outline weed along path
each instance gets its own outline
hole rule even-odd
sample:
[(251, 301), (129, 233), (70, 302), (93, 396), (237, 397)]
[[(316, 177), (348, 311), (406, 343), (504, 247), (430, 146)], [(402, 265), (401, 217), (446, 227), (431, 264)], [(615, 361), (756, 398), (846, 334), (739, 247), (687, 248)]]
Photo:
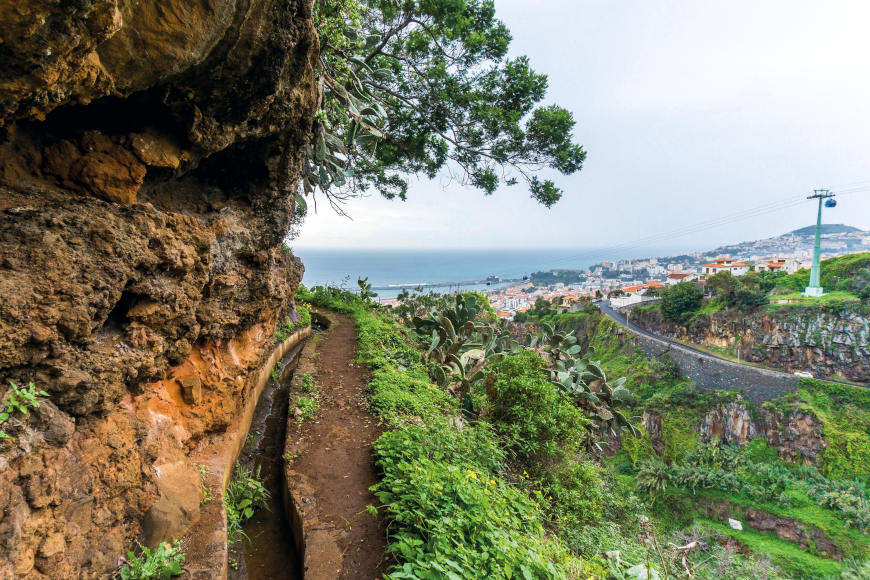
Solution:
[[(319, 335), (306, 346), (293, 380), (284, 455), (286, 491), (285, 502), (303, 558), (303, 575), (306, 580), (362, 580), (379, 578), (385, 569), (386, 530), (383, 520), (368, 513), (366, 507), (378, 503), (369, 488), (377, 482), (372, 459), (372, 443), (381, 433), (376, 420), (369, 412), (366, 390), (370, 372), (362, 365), (355, 364), (357, 341), (353, 320), (331, 312), (326, 314), (330, 322), (329, 329)], [(312, 417), (310, 398), (318, 401), (316, 414)]]

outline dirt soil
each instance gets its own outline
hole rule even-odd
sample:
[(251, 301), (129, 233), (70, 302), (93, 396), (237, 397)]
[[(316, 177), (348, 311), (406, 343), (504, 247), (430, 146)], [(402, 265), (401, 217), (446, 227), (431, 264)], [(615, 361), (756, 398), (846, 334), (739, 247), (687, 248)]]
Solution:
[[(366, 505), (379, 505), (369, 488), (377, 482), (372, 459), (372, 443), (382, 433), (376, 420), (369, 412), (366, 393), (369, 373), (365, 366), (355, 363), (357, 343), (353, 321), (345, 316), (329, 314), (335, 322), (317, 346), (314, 377), (320, 393), (320, 406), (315, 419), (296, 424), (299, 449), (305, 449), (293, 463), (293, 471), (304, 476), (312, 492), (317, 508), (318, 528), (335, 538), (341, 554), (341, 569), (336, 578), (350, 580), (377, 579), (385, 570), (386, 527), (383, 518), (370, 515), (366, 510)], [(317, 546), (307, 545), (306, 550), (316, 550)], [(291, 403), (290, 413), (295, 412)]]

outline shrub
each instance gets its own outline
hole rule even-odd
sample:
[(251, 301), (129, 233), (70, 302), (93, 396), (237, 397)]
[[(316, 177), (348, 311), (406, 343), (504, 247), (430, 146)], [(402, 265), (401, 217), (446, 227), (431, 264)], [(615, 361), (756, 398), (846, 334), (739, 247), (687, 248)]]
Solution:
[(753, 272), (748, 273), (738, 277), (727, 271), (722, 271), (708, 278), (704, 287), (711, 291), (727, 306), (750, 310), (767, 303), (767, 293), (770, 289), (766, 279)]
[(596, 523), (602, 518), (605, 499), (605, 489), (599, 466), (589, 461), (569, 461), (541, 475), (541, 490), (551, 503), (549, 513), (551, 518), (562, 530)]
[(153, 551), (146, 546), (141, 547), (141, 556), (137, 556), (131, 551), (127, 552), (126, 564), (119, 571), (122, 580), (140, 580), (159, 579), (164, 580), (183, 573), (182, 565), (185, 561), (185, 555), (181, 550), (179, 540), (171, 544), (167, 542), (160, 543)]
[(824, 434), (827, 445), (822, 457), (822, 471), (826, 476), (836, 479), (851, 478), (870, 479), (870, 389), (834, 384), (812, 379), (801, 379), (801, 387), (798, 391), (802, 400), (808, 404), (824, 426)]
[(664, 444), (662, 458), (666, 463), (671, 464), (680, 460), (688, 453), (696, 448), (698, 435), (694, 428), (695, 417), (684, 409), (677, 408), (664, 414), (662, 420), (662, 437)]
[(518, 459), (524, 464), (543, 467), (577, 451), (584, 438), (587, 420), (583, 412), (575, 407), (563, 396), (559, 394), (541, 371), (544, 361), (534, 353), (526, 351), (521, 353), (508, 356), (491, 366), (491, 382), (494, 393), (490, 418), (499, 434), (505, 439)]
[(646, 459), (656, 457), (652, 444), (652, 440), (650, 434), (640, 426), (640, 436), (635, 436), (628, 432), (621, 434), (621, 448), (630, 457), (632, 469), (636, 470), (640, 462)]

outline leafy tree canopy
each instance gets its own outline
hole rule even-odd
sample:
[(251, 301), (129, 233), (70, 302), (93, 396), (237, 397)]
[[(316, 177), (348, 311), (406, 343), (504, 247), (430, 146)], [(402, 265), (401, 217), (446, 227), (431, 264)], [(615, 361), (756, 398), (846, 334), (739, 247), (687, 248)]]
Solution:
[(556, 105), (541, 105), (547, 91), (547, 77), (532, 70), (527, 57), (507, 57), (511, 36), (506, 26), (496, 18), (493, 0), (316, 0), (315, 19), (321, 42), (319, 79), (322, 99), (313, 142), (303, 174), (303, 193), (324, 192), (333, 206), (372, 187), (388, 198), (406, 199), (408, 174), (433, 178), (444, 168), (454, 180), (491, 194), (501, 185), (526, 184), (533, 198), (549, 208), (561, 198), (562, 190), (552, 181), (535, 174), (545, 168), (569, 175), (581, 169), (586, 154), (582, 147), (573, 143), (574, 118), (569, 111)]
[(680, 323), (684, 322), (696, 311), (700, 308), (703, 300), (703, 290), (699, 285), (693, 282), (683, 282), (665, 288), (660, 291), (661, 299), (661, 310), (664, 316), (669, 320)]

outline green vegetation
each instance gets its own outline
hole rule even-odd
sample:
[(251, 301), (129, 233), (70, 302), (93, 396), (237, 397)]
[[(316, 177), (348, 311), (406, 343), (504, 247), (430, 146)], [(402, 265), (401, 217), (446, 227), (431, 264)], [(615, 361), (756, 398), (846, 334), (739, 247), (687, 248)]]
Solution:
[(296, 398), (293, 403), (295, 407), (299, 412), (296, 416), (296, 420), (300, 422), (311, 419), (316, 415), (319, 405), (318, 400), (314, 397), (307, 396), (303, 395)]
[(299, 386), (301, 391), (308, 394), (315, 393), (318, 389), (314, 379), (313, 375), (309, 373), (305, 373), (301, 375)]
[(310, 326), (311, 322), (311, 317), (310, 312), (307, 307), (302, 304), (297, 304), (296, 308), (297, 316), (297, 321), (293, 322), (289, 316), (282, 323), (277, 326), (275, 333), (275, 339), (276, 343), (281, 343), (288, 339), (296, 330)]
[(829, 310), (839, 310), (855, 306), (859, 303), (859, 298), (851, 293), (846, 291), (831, 291), (819, 297), (810, 297), (806, 296), (801, 292), (792, 292), (784, 294), (774, 294), (768, 298), (771, 307), (775, 308), (814, 307), (820, 307)]
[(258, 508), (268, 508), (267, 501), (271, 495), (262, 483), (259, 466), (254, 470), (250, 470), (239, 464), (236, 468), (232, 478), (226, 490), (224, 501), (227, 523), (227, 542), (230, 547), (246, 536), (243, 530), (244, 524), (253, 516)]
[[(852, 292), (865, 285), (861, 284), (862, 280), (866, 280), (870, 267), (870, 252), (843, 255), (821, 261), (821, 285), (827, 291), (843, 290)], [(801, 293), (809, 283), (810, 271), (805, 268), (790, 275), (779, 274), (773, 277), (776, 288), (789, 289)]]
[(207, 466), (200, 464), (198, 468), (200, 476), (201, 493), (200, 504), (203, 505), (209, 503), (213, 498), (211, 490), (207, 483), (208, 471)]
[(640, 466), (638, 470), (636, 484), (639, 489), (649, 494), (651, 503), (655, 503), (655, 497), (666, 489), (670, 480), (670, 475), (668, 466), (661, 460), (655, 458), (651, 458), (644, 461)]
[(534, 286), (550, 286), (558, 283), (562, 283), (567, 285), (577, 283), (583, 271), (579, 270), (564, 269), (566, 270), (557, 270), (533, 272), (529, 277)]
[(12, 381), (10, 381), (10, 390), (7, 392), (5, 405), (0, 413), (0, 439), (11, 439), (12, 437), (5, 432), (2, 427), (5, 422), (16, 412), (27, 415), (30, 409), (40, 408), (38, 397), (48, 397), (49, 393), (38, 389), (32, 382), (26, 387), (20, 387)]
[(712, 527), (733, 538), (756, 553), (769, 555), (772, 563), (781, 566), (791, 578), (799, 578), (809, 580), (824, 578), (838, 577), (842, 567), (837, 561), (818, 557), (811, 554), (795, 543), (779, 538), (775, 532), (764, 532), (746, 528), (740, 531), (734, 530), (727, 525), (710, 523)]
[(734, 307), (749, 311), (768, 303), (767, 294), (770, 289), (764, 283), (763, 278), (754, 272), (749, 272), (741, 276), (733, 276), (730, 271), (723, 271), (707, 278), (705, 288), (715, 296), (718, 302), (727, 307)]
[(488, 385), (491, 390), (489, 415), (496, 431), (510, 445), (509, 449), (517, 462), (539, 473), (548, 466), (562, 461), (567, 457), (578, 452), (580, 444), (585, 437), (585, 427), (589, 422), (582, 412), (556, 390), (541, 371), (546, 362), (533, 352), (526, 351), (504, 359), (493, 366)]
[(303, 373), (296, 384), (298, 393), (291, 397), (290, 408), (292, 413), (295, 417), (296, 421), (301, 422), (311, 419), (315, 417), (319, 408), (319, 401), (320, 397), (318, 393), (319, 388), (312, 374), (308, 373)]
[(171, 544), (167, 542), (160, 543), (153, 551), (146, 546), (141, 546), (141, 555), (137, 556), (134, 552), (128, 551), (124, 564), (118, 572), (122, 580), (146, 580), (157, 579), (164, 580), (183, 573), (182, 565), (185, 561), (185, 556), (181, 549), (179, 540)]
[(446, 420), (437, 420), (428, 425), (410, 426), (384, 434), (376, 443), (377, 464), (383, 471), (383, 479), (374, 488), (377, 497), (387, 507), (392, 529), (389, 550), (399, 561), (385, 577), (390, 578), (494, 577), (563, 578), (586, 571), (583, 563), (572, 556), (559, 541), (548, 540), (540, 507), (532, 498), (512, 486), (498, 474), (504, 457), (497, 439), (483, 426), (459, 430), (451, 428)]
[(544, 167), (569, 175), (581, 169), (586, 151), (571, 141), (574, 120), (570, 112), (556, 105), (536, 106), (546, 97), (547, 77), (534, 72), (525, 56), (507, 58), (511, 33), (495, 16), (494, 3), (488, 0), (444, 0), (437, 2), (397, 2), (381, 0), (319, 0), (315, 5), (314, 18), (321, 44), (318, 74), (324, 94), (314, 129), (314, 138), (303, 170), (303, 188), (306, 195), (320, 189), (334, 205), (372, 187), (386, 197), (405, 199), (408, 185), (405, 175), (424, 175), (432, 179), (447, 164), (462, 182), (491, 194), (501, 185), (515, 185), (522, 180), (534, 198), (549, 208), (563, 193), (552, 181), (534, 174)]
[(711, 315), (726, 308), (751, 311), (763, 306), (770, 310), (805, 308), (819, 308), (831, 311), (854, 310), (858, 309), (864, 311), (870, 298), (870, 251), (837, 257), (822, 261), (822, 284), (827, 293), (820, 297), (809, 297), (802, 295), (810, 276), (809, 270), (801, 270), (789, 276), (782, 272), (750, 272), (741, 276), (734, 276), (729, 272), (720, 272), (707, 278), (704, 288), (712, 296), (704, 300), (702, 287), (693, 283), (683, 283), (660, 290), (661, 303), (639, 307), (640, 312), (660, 309), (666, 319), (690, 327), (698, 318)]
[(870, 481), (870, 390), (860, 387), (855, 387), (811, 379), (801, 379), (800, 398), (810, 412), (821, 420), (824, 427), (825, 439), (827, 446), (822, 456), (822, 471), (831, 478), (857, 478), (865, 482)]
[[(372, 369), (369, 393), (372, 408), (389, 428), (375, 444), (376, 462), (383, 476), (374, 489), (389, 523), (392, 564), (386, 578), (430, 578), (459, 577), (602, 578), (677, 577), (690, 568), (697, 578), (755, 578), (755, 570), (765, 570), (769, 578), (782, 578), (775, 566), (721, 549), (721, 533), (709, 527), (688, 533), (646, 519), (644, 503), (633, 494), (635, 466), (629, 460), (615, 472), (602, 467), (595, 447), (587, 443), (600, 417), (577, 401), (558, 379), (560, 372), (582, 379), (596, 397), (606, 383), (612, 395), (630, 383), (652, 394), (661, 386), (658, 406), (666, 395), (680, 402), (695, 396), (666, 360), (648, 361), (609, 332), (609, 321), (592, 311), (553, 316), (556, 323), (522, 344), (512, 343), (495, 353), (473, 381), (456, 367), (439, 382), (435, 352), (446, 342), (458, 359), (467, 349), (486, 350), (487, 336), (498, 335), (481, 323), (474, 305), (451, 297), (437, 317), (420, 317), (415, 326), (424, 332), (411, 332), (390, 312), (365, 302), (358, 294), (331, 289), (307, 291), (306, 300), (316, 304), (332, 303), (355, 318), (359, 339), (358, 361)], [(687, 442), (688, 430), (676, 419), (667, 426), (669, 457), (679, 460), (697, 452), (695, 437)], [(649, 434), (624, 426), (616, 428), (625, 442), (635, 438), (654, 456)], [(447, 325), (442, 319), (465, 320), (445, 342), (440, 338)], [(622, 384), (610, 383), (604, 372), (618, 376), (619, 368), (631, 371)], [(681, 547), (697, 540), (685, 557)], [(589, 361), (590, 347), (601, 363)], [(650, 457), (639, 452), (637, 464)], [(574, 328), (556, 331), (561, 323)], [(584, 349), (588, 357), (576, 357)]]
[(666, 319), (676, 322), (684, 323), (701, 307), (703, 299), (703, 290), (699, 285), (693, 282), (682, 282), (660, 290), (661, 299), (660, 306), (662, 312)]
[[(729, 516), (742, 519), (749, 508), (796, 521), (799, 528), (820, 530), (842, 553), (862, 560), (870, 555), (870, 539), (867, 524), (869, 500), (866, 492), (870, 423), (870, 390), (803, 378), (799, 392), (763, 405), (787, 415), (798, 412), (813, 414), (821, 420), (826, 444), (818, 468), (786, 463), (761, 439), (750, 441), (744, 448), (717, 443), (701, 444), (697, 429), (705, 413), (719, 404), (736, 401), (736, 393), (696, 391), (689, 385), (666, 356), (649, 361), (628, 341), (621, 340), (611, 322), (592, 310), (580, 313), (556, 315), (549, 319), (559, 328), (576, 330), (585, 349), (592, 349), (606, 372), (627, 377), (626, 384), (636, 396), (629, 410), (635, 415), (647, 412), (660, 417), (659, 456), (654, 449), (652, 436), (643, 429), (636, 435), (622, 433), (621, 447), (608, 463), (614, 474), (646, 496), (654, 496), (653, 510), (660, 534), (676, 534), (699, 525), (710, 534), (732, 537), (758, 554), (769, 553), (777, 567), (793, 578), (822, 578), (836, 575), (845, 567), (811, 546), (803, 550), (794, 542), (749, 529), (736, 533), (710, 513), (722, 513), (715, 506), (728, 505)], [(757, 411), (752, 404), (742, 401), (752, 415)]]

